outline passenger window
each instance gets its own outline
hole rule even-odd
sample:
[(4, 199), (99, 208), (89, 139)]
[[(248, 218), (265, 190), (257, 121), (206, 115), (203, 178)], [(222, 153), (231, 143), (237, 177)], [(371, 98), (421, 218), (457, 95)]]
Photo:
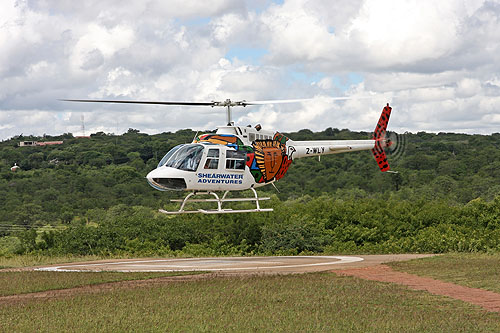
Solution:
[(255, 141), (255, 134), (253, 133), (249, 133), (249, 141), (251, 142)]
[(246, 152), (229, 150), (227, 151), (226, 152), (226, 169), (243, 170), (245, 169), (246, 156)]
[(207, 157), (204, 168), (207, 169), (218, 169), (219, 157), (219, 149), (209, 149), (207, 155)]

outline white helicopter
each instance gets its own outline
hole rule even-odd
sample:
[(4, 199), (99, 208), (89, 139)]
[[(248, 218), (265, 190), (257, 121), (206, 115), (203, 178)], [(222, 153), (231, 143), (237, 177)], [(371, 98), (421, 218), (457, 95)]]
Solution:
[[(202, 134), (195, 137), (192, 143), (179, 145), (173, 148), (162, 158), (157, 167), (146, 176), (147, 180), (152, 187), (161, 191), (174, 190), (191, 192), (182, 199), (172, 201), (181, 203), (178, 211), (158, 210), (162, 213), (169, 214), (202, 213), (209, 214), (260, 212), (270, 212), (273, 208), (261, 208), (258, 201), (271, 199), (267, 197), (259, 197), (255, 189), (268, 184), (272, 184), (284, 176), (293, 160), (300, 158), (367, 150), (371, 150), (382, 172), (390, 170), (384, 148), (391, 146), (391, 141), (385, 137), (387, 126), (392, 108), (387, 104), (383, 109), (371, 140), (294, 141), (278, 132), (263, 130), (259, 124), (255, 128), (235, 126), (231, 119), (231, 107), (242, 106), (300, 102), (305, 100), (255, 101), (251, 102), (226, 100), (222, 102), (170, 102), (107, 100), (65, 99), (61, 101), (108, 103), (203, 106), (227, 107), (227, 125), (217, 127), (216, 133)], [(187, 202), (217, 202), (217, 209), (184, 210)], [(225, 202), (254, 201), (256, 206), (252, 209), (234, 209), (222, 208)], [(252, 190), (254, 197), (228, 198), (229, 191), (241, 191)], [(193, 199), (197, 195), (210, 195), (215, 198)], [(215, 191), (224, 191), (221, 198)], [(341, 97), (335, 99), (347, 99)]]

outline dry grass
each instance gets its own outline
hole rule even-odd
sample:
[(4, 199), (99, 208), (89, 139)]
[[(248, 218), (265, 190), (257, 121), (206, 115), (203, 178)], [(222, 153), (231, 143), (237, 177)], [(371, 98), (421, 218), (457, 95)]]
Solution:
[(224, 332), (228, 331), (247, 332), (275, 331), (298, 332), (310, 331), (341, 332), (445, 332), (500, 331), (500, 315), (486, 312), (478, 308), (462, 302), (411, 290), (397, 285), (365, 281), (348, 277), (341, 277), (328, 273), (315, 273), (298, 275), (224, 278), (164, 284), (126, 290), (121, 289), (90, 295), (81, 295), (58, 299), (3, 305), (0, 312), (0, 331), (37, 331), (46, 332), (65, 331), (80, 332), (97, 331), (101, 332), (132, 331), (162, 332), (169, 331)]
[(70, 288), (82, 286), (111, 282), (137, 280), (145, 280), (160, 277), (198, 274), (201, 272), (155, 272), (131, 273), (109, 272), (54, 272), (32, 271), (23, 271), (19, 272), (0, 272), (0, 296), (13, 295), (28, 293)]
[(125, 257), (109, 257), (91, 255), (85, 256), (73, 256), (69, 255), (61, 256), (53, 256), (30, 254), (25, 255), (0, 256), (0, 269), (5, 268), (16, 268), (37, 266), (64, 263), (83, 261), (91, 261), (103, 259), (120, 258), (127, 258)]
[(431, 277), (440, 280), (454, 283), (469, 287), (484, 289), (500, 293), (500, 254), (470, 254), (456, 253), (402, 262), (394, 262), (387, 264), (396, 270), (402, 271), (422, 276)]

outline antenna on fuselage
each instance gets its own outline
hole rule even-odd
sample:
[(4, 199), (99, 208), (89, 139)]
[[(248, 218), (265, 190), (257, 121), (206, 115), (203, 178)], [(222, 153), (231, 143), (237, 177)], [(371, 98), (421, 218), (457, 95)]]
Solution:
[(195, 142), (198, 136), (199, 131), (197, 131), (192, 141), (193, 142)]

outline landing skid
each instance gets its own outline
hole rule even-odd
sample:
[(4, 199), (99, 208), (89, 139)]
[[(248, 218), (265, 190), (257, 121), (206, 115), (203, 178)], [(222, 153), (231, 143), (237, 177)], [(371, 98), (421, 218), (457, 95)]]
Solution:
[[(269, 197), (258, 197), (256, 190), (251, 188), (254, 194), (254, 198), (225, 198), (230, 191), (225, 191), (223, 197), (221, 198), (214, 192), (209, 191), (207, 192), (201, 192), (195, 191), (190, 193), (183, 199), (174, 199), (170, 202), (182, 202), (179, 211), (167, 211), (160, 208), (159, 212), (170, 215), (195, 213), (212, 214), (240, 213), (259, 212), (269, 212), (274, 210), (271, 208), (260, 208), (259, 200), (269, 200)], [(245, 209), (241, 210), (225, 209), (221, 206), (226, 202), (244, 202), (246, 201), (254, 201), (256, 205), (256, 209)], [(208, 210), (204, 209), (192, 210), (183, 210), (187, 202), (217, 202), (217, 209), (212, 209)], [(215, 197), (214, 199), (193, 199), (191, 198), (197, 195), (211, 195)]]

